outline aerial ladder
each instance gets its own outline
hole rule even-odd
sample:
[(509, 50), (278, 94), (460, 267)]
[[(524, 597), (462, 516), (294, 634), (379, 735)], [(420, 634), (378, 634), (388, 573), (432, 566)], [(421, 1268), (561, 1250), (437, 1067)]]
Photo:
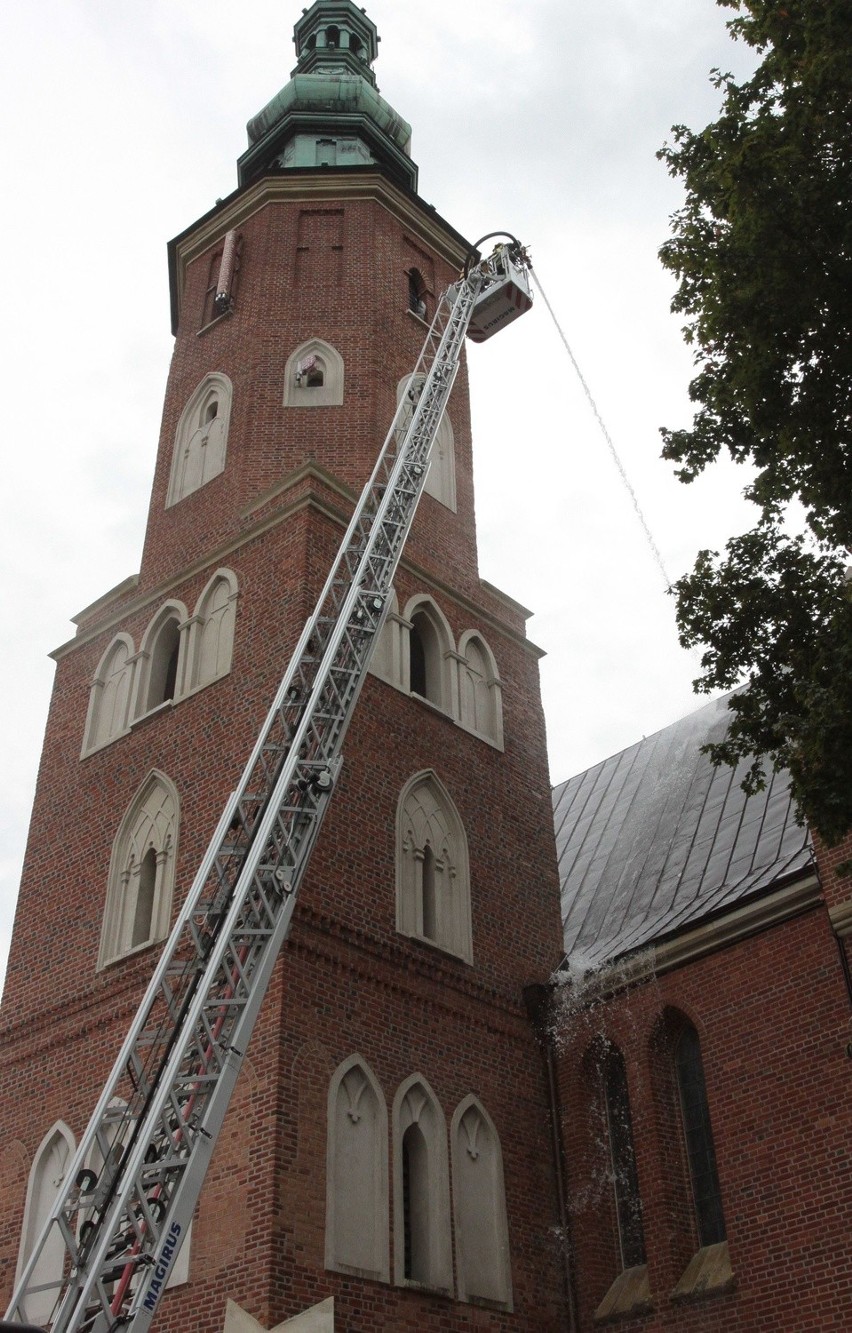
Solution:
[[(464, 338), (482, 342), (531, 307), (527, 253), (514, 238), (498, 242), (487, 259), (479, 260), (478, 246), (502, 233), (491, 233), (472, 250), (461, 278), (442, 296), (415, 369), (311, 617), (306, 623), (236, 790), (232, 792), (60, 1191), (17, 1285), (5, 1318), (16, 1325), (33, 1323), (31, 1300), (53, 1299), (50, 1333), (110, 1333), (132, 1323), (133, 1333), (147, 1333), (191, 1221), (208, 1166), (276, 959), (288, 934), (301, 882), (340, 772), (343, 740), (390, 604), (393, 578), (426, 480), (431, 450), (460, 362)], [(62, 1256), (61, 1274), (45, 1282), (43, 1258)]]

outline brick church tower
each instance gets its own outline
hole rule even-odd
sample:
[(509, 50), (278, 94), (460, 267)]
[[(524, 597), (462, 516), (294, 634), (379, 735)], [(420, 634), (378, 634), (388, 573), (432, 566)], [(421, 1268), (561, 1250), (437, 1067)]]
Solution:
[[(375, 90), (376, 27), (351, 0), (316, 0), (295, 25), (298, 65), (284, 89), (251, 121), (237, 189), (169, 246), (175, 344), (140, 570), (76, 617), (77, 634), (55, 652), (57, 668), (0, 1022), (0, 1288), (5, 1302), (85, 1126), (175, 914), (239, 774), (417, 358), (436, 300), (464, 263), (468, 243), (419, 198), (408, 126)], [(462, 365), (397, 583), (395, 600), (346, 742), (344, 768), (204, 1186), (191, 1234), (158, 1315), (159, 1327), (202, 1331), (270, 1328), (319, 1305), (302, 1328), (552, 1330), (564, 1327), (562, 1260), (544, 1064), (524, 1007), (523, 988), (546, 977), (560, 957), (560, 919), (536, 649), (524, 638), (525, 611), (478, 576), (466, 367)]]

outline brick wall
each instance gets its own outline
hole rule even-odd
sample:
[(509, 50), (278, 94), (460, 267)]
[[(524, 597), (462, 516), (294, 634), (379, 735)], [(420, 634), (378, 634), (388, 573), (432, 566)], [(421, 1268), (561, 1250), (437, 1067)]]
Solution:
[[(846, 1052), (850, 1019), (849, 1001), (825, 909), (817, 907), (795, 919), (600, 1002), (558, 1000), (555, 1027), (573, 1242), (576, 1249), (582, 1329), (594, 1328), (593, 1313), (619, 1271), (618, 1242), (601, 1087), (594, 1060), (595, 1042), (610, 1041), (622, 1050), (627, 1068), (653, 1312), (618, 1326), (646, 1330), (826, 1330), (852, 1327), (852, 1287), (847, 1260), (852, 1197), (847, 1152), (852, 1121), (849, 1093), (852, 1065)], [(682, 1014), (699, 1033), (735, 1290), (731, 1294), (675, 1305), (670, 1294), (698, 1246), (676, 1089), (664, 1027)]]

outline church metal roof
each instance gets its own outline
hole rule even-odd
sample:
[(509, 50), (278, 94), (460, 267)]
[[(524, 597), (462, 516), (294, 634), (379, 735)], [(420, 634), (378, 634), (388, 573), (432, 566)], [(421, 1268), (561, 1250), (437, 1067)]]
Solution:
[(677, 933), (805, 872), (813, 861), (810, 834), (796, 820), (786, 772), (769, 775), (766, 790), (747, 798), (740, 784), (747, 766), (715, 768), (699, 747), (723, 739), (730, 716), (724, 697), (556, 787), (553, 792), (556, 841), (560, 872), (565, 949), (569, 958), (586, 970)]

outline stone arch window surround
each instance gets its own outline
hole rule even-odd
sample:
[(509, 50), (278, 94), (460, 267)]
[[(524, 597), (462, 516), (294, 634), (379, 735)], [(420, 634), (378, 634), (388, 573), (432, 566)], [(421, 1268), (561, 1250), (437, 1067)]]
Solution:
[(430, 596), (419, 594), (409, 599), (402, 618), (407, 624), (409, 641), (408, 652), (403, 658), (402, 689), (425, 699), (453, 717), (458, 713), (454, 638), (446, 617)]
[(187, 691), (198, 689), (228, 674), (232, 661), (237, 602), (239, 591), (236, 575), (230, 569), (220, 568), (215, 571), (199, 597), (187, 628), (187, 665), (183, 674)]
[(231, 380), (223, 372), (210, 372), (196, 387), (183, 410), (177, 426), (166, 504), (168, 508), (198, 489), (224, 470), (233, 393)]
[[(445, 409), (432, 448), (431, 457), (424, 490), (452, 512), (457, 510), (456, 495), (454, 433), (448, 409)], [(418, 395), (418, 389), (426, 376), (405, 375), (397, 384), (396, 399), (398, 405), (407, 395), (408, 401), (403, 420), (406, 426), (410, 420)]]
[(143, 782), (127, 808), (113, 844), (98, 964), (101, 968), (166, 936), (169, 929), (176, 860), (179, 819), (179, 799), (173, 783), (159, 770), (154, 769)]
[(133, 713), (136, 718), (144, 716), (164, 704), (173, 702), (186, 692), (186, 639), (189, 623), (186, 608), (182, 602), (171, 600), (160, 607), (147, 627), (140, 646), (137, 672), (136, 695)]
[(512, 1310), (511, 1270), (502, 1153), (499, 1137), (490, 1115), (472, 1093), (462, 1101), (455, 1111), (451, 1126), (454, 1224), (455, 1228), (458, 1299), (493, 1303)]
[[(28, 1181), (16, 1276), (16, 1282), (20, 1279), (52, 1207), (67, 1170), (74, 1156), (76, 1145), (72, 1132), (64, 1121), (59, 1120), (45, 1134), (35, 1154)], [(61, 1279), (66, 1248), (57, 1229), (43, 1249), (30, 1280), (32, 1286)], [(27, 1315), (31, 1323), (46, 1323), (51, 1314), (56, 1294), (48, 1291), (31, 1295), (27, 1303)]]
[(464, 827), (451, 797), (433, 770), (424, 770), (411, 778), (402, 791), (398, 802), (396, 847), (397, 877), (397, 929), (400, 933), (429, 943), (468, 962), (473, 962), (468, 846)]
[(325, 1262), (327, 1268), (385, 1282), (390, 1281), (387, 1147), (388, 1117), (384, 1095), (368, 1064), (357, 1054), (341, 1063), (330, 1082), (328, 1101), (327, 1176)]
[(344, 392), (344, 364), (341, 355), (333, 346), (316, 336), (299, 345), (290, 355), (285, 366), (284, 385), (284, 405), (291, 407), (322, 407), (342, 405)]
[(461, 725), (466, 729), (491, 742), (499, 749), (503, 748), (502, 686), (493, 653), (481, 634), (473, 630), (467, 630), (460, 637), (458, 650), (459, 672), (459, 708)]
[(131, 705), (136, 661), (133, 639), (126, 633), (118, 633), (104, 653), (95, 672), (90, 690), (89, 703), (82, 750), (84, 755), (109, 743), (129, 730)]
[(450, 1224), (449, 1182), (446, 1122), (443, 1112), (427, 1080), (421, 1074), (413, 1074), (398, 1088), (393, 1107), (394, 1206), (394, 1279), (397, 1284), (422, 1286), (448, 1295), (452, 1294), (452, 1258)]

